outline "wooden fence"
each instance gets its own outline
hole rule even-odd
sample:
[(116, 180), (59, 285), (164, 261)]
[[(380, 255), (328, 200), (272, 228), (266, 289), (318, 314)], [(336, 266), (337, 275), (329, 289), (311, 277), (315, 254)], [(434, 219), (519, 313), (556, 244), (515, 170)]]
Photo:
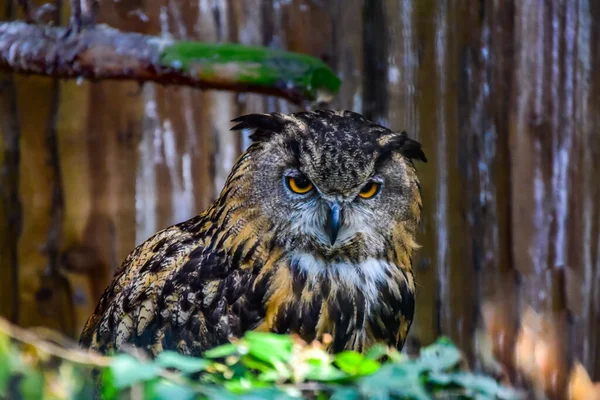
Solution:
[[(404, 129), (421, 141), (430, 162), (418, 166), (424, 193), (424, 214), (416, 272), (418, 287), (416, 319), (411, 335), (414, 342), (429, 343), (442, 332), (449, 335), (470, 354), (473, 350), (473, 336), (483, 299), (501, 296), (516, 315), (525, 305), (561, 312), (568, 316), (567, 347), (600, 379), (600, 108), (600, 3), (593, 0), (447, 0), (331, 1), (309, 0), (102, 0), (99, 21), (124, 30), (215, 42), (235, 42), (279, 47), (320, 57), (337, 71), (344, 84), (331, 107), (354, 110), (395, 129)], [(25, 326), (46, 325), (76, 337), (116, 267), (134, 246), (157, 230), (186, 219), (204, 209), (216, 195), (246, 141), (239, 133), (229, 132), (231, 118), (249, 112), (296, 110), (289, 103), (269, 97), (120, 82), (91, 83), (1, 74), (0, 83), (0, 313)], [(0, 0), (0, 19), (20, 18), (11, 0)], [(69, 11), (62, 0), (57, 11), (44, 14), (43, 20), (66, 21)]]

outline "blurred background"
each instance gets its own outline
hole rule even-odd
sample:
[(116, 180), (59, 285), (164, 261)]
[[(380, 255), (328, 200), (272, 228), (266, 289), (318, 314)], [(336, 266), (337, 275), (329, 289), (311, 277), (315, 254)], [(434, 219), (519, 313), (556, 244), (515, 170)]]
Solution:
[[(419, 242), (422, 246), (414, 266), (418, 289), (417, 310), (407, 350), (430, 343), (441, 334), (449, 335), (472, 359), (477, 351), (477, 332), (489, 321), (504, 325), (492, 339), (506, 347), (525, 307), (555, 315), (558, 341), (567, 359), (578, 358), (594, 378), (600, 378), (600, 127), (600, 3), (593, 0), (372, 0), (101, 0), (98, 21), (123, 30), (181, 39), (261, 45), (308, 54), (324, 60), (344, 82), (329, 108), (353, 110), (395, 130), (405, 130), (423, 144), (429, 163), (416, 165), (422, 180), (424, 212)], [(231, 118), (250, 112), (297, 111), (288, 101), (265, 96), (122, 82), (57, 81), (51, 78), (0, 73), (0, 314), (25, 327), (46, 326), (76, 338), (118, 265), (135, 246), (160, 229), (198, 214), (217, 196), (235, 160), (248, 143), (246, 135), (229, 131)], [(65, 25), (69, 15), (67, 1), (61, 0), (42, 19)], [(23, 15), (11, 0), (0, 0), (0, 20), (20, 19)]]

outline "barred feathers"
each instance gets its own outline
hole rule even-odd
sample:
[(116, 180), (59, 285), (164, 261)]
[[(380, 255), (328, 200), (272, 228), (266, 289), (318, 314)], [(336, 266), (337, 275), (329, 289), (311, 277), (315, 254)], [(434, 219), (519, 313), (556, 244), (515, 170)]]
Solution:
[[(330, 333), (332, 352), (347, 349), (364, 350), (377, 342), (401, 348), (413, 319), (415, 286), (411, 266), (414, 238), (421, 208), (420, 187), (410, 158), (425, 159), (418, 143), (401, 134), (400, 139), (387, 140), (382, 136), (393, 133), (369, 122), (357, 114), (323, 111), (290, 115), (258, 115), (238, 119), (238, 128), (255, 128), (254, 142), (236, 163), (219, 198), (203, 214), (159, 232), (135, 249), (122, 264), (84, 328), (80, 342), (81, 346), (105, 353), (119, 350), (126, 345), (134, 345), (155, 355), (165, 350), (175, 350), (184, 354), (199, 355), (207, 349), (241, 336), (248, 330), (296, 333), (309, 342)], [(293, 232), (294, 221), (286, 221), (288, 213), (263, 207), (258, 199), (277, 196), (272, 188), (281, 185), (280, 172), (289, 166), (295, 167), (303, 160), (340, 160), (336, 154), (325, 157), (309, 152), (338, 151), (328, 135), (303, 136), (321, 129), (332, 129), (337, 124), (353, 136), (358, 127), (374, 131), (373, 136), (359, 136), (365, 143), (354, 149), (356, 138), (351, 136), (344, 143), (353, 151), (368, 151), (361, 159), (351, 158), (353, 168), (377, 168), (381, 165), (399, 165), (403, 168), (398, 191), (407, 205), (390, 200), (402, 214), (392, 228), (380, 237), (370, 238), (382, 229), (359, 232), (348, 244), (336, 249), (319, 248), (314, 240)], [(351, 170), (345, 187), (352, 188), (352, 179), (370, 175), (369, 171)], [(342, 173), (338, 164), (317, 166), (323, 177), (329, 176), (326, 168), (337, 168), (331, 176)], [(257, 179), (268, 173), (275, 174), (262, 189), (257, 188)], [(260, 156), (275, 166), (256, 165)], [(263, 189), (252, 201), (248, 194)], [(316, 251), (299, 251), (300, 247)]]

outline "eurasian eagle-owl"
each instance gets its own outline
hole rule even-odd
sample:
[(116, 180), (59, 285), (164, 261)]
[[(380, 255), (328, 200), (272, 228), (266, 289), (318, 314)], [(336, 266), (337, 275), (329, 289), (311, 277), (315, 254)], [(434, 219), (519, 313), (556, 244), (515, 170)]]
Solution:
[(330, 350), (335, 352), (347, 349), (362, 351), (376, 343), (402, 347), (413, 318), (415, 285), (411, 265), (421, 207), (420, 185), (412, 159), (426, 160), (420, 144), (401, 132), (394, 132), (350, 111), (319, 110), (286, 115), (278, 113), (246, 115), (233, 120), (239, 123), (231, 129), (253, 129), (252, 144), (238, 159), (219, 197), (206, 211), (191, 219), (160, 231), (135, 249), (122, 264), (83, 330), (81, 345), (102, 352), (117, 350), (126, 344), (149, 350), (154, 355), (167, 349), (193, 355), (242, 335), (249, 330), (295, 333), (307, 341), (331, 334)]

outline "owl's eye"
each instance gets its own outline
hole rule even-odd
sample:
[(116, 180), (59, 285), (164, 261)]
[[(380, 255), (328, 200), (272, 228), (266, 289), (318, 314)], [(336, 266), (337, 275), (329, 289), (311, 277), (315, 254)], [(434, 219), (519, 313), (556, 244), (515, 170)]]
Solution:
[(365, 199), (369, 199), (373, 197), (379, 192), (381, 185), (379, 182), (375, 182), (373, 181), (368, 183), (363, 187), (359, 193), (359, 196)]
[(306, 177), (302, 176), (293, 177), (293, 176), (286, 177), (286, 182), (291, 191), (295, 193), (301, 194), (305, 194), (313, 189), (313, 185)]

